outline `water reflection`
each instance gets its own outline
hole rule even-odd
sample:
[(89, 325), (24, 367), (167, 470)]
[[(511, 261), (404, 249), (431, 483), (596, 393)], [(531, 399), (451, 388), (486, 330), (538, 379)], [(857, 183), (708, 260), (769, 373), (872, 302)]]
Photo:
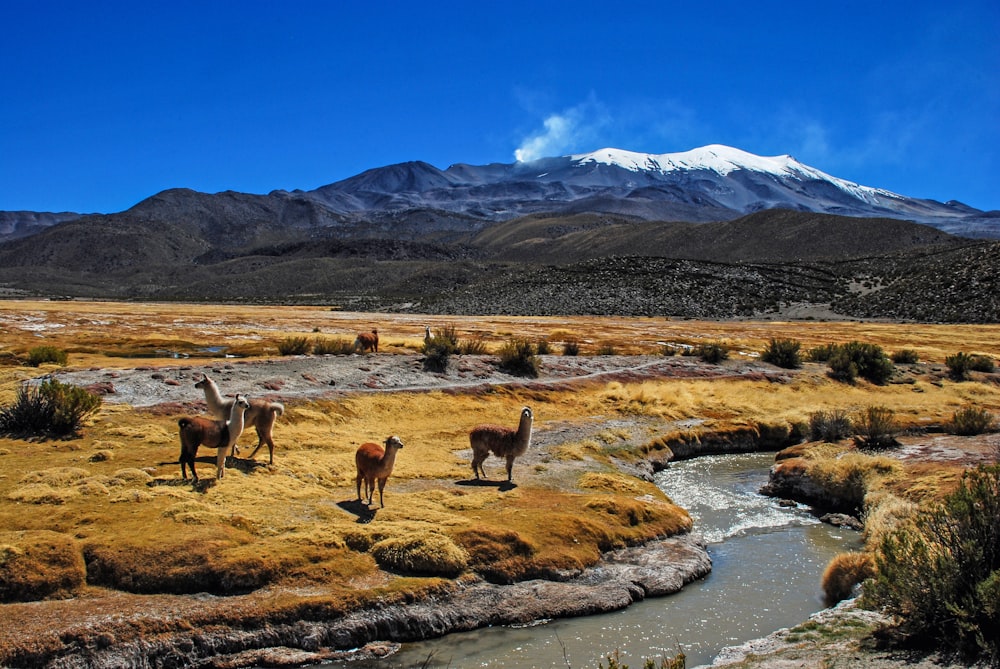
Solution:
[(707, 536), (714, 569), (709, 576), (668, 597), (650, 599), (614, 613), (552, 621), (527, 628), (489, 628), (418, 643), (404, 644), (399, 653), (377, 661), (345, 663), (339, 666), (360, 668), (447, 667), (455, 668), (572, 667), (576, 669), (596, 668), (608, 653), (618, 650), (622, 662), (639, 668), (645, 658), (658, 658), (684, 650), (689, 667), (709, 662), (723, 648), (799, 623), (824, 606), (818, 580), (827, 562), (835, 553), (859, 547), (859, 536), (855, 532), (821, 524), (805, 510), (782, 508), (773, 500), (757, 495), (773, 461), (772, 453), (706, 457), (678, 463), (658, 475), (657, 484), (678, 504), (690, 510), (696, 522), (695, 529)]

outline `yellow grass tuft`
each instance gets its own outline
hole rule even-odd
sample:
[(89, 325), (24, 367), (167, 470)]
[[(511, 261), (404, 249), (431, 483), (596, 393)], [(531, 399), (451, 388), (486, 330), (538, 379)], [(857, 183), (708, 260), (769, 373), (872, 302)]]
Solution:
[(447, 536), (432, 532), (422, 532), (387, 538), (375, 543), (371, 548), (372, 555), (382, 568), (395, 572), (452, 577), (457, 576), (467, 568), (469, 560), (468, 553)]
[(851, 597), (856, 586), (875, 575), (875, 563), (870, 554), (858, 552), (840, 553), (833, 558), (824, 571), (821, 581), (821, 585), (824, 592), (826, 604), (831, 607), (838, 602)]

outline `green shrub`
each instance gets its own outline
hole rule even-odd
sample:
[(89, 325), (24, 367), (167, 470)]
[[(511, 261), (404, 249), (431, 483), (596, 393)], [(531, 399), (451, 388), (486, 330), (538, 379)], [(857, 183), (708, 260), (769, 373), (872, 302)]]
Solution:
[(835, 347), (828, 361), (831, 376), (835, 379), (847, 382), (853, 382), (859, 376), (875, 384), (883, 384), (891, 378), (894, 369), (892, 363), (881, 348), (877, 345), (858, 342), (849, 342)]
[(500, 368), (509, 373), (521, 376), (537, 377), (539, 370), (539, 362), (536, 356), (533, 344), (525, 339), (513, 339), (504, 344), (499, 353), (500, 357)]
[(563, 343), (562, 355), (567, 356), (578, 356), (580, 348), (578, 342), (574, 340), (568, 340)]
[(308, 338), (304, 336), (299, 336), (295, 337), (288, 337), (279, 342), (277, 346), (280, 355), (304, 355), (310, 352), (311, 346)]
[(313, 343), (312, 352), (315, 355), (347, 355), (353, 353), (354, 349), (353, 341), (347, 339), (340, 338), (336, 339), (318, 339)]
[(809, 427), (811, 440), (815, 441), (836, 442), (853, 434), (853, 427), (850, 419), (845, 411), (838, 409), (827, 411), (818, 411), (811, 414)]
[(431, 341), (436, 341), (438, 346), (448, 348), (450, 353), (457, 353), (460, 348), (460, 343), (456, 328), (453, 326), (442, 326), (433, 337)]
[(729, 346), (721, 342), (712, 342), (699, 345), (695, 350), (695, 354), (704, 362), (712, 364), (716, 364), (729, 358)]
[(828, 344), (815, 347), (809, 350), (807, 354), (808, 360), (812, 362), (828, 362), (839, 346), (836, 344)]
[(427, 371), (440, 373), (446, 371), (453, 349), (452, 344), (444, 339), (434, 338), (424, 343), (423, 350), (424, 357), (423, 364), (423, 368)]
[(919, 361), (919, 357), (916, 351), (909, 349), (903, 349), (893, 353), (891, 356), (891, 362), (898, 364), (914, 364)]
[(538, 355), (547, 355), (551, 353), (551, 346), (550, 342), (546, 339), (542, 339), (537, 343), (536, 351)]
[(1000, 506), (1000, 465), (991, 465), (966, 472), (957, 489), (940, 503), (922, 511), (914, 522), (887, 533), (876, 551), (876, 575), (866, 588), (861, 602), (867, 606), (882, 609), (897, 620), (900, 631), (916, 642), (957, 652), (967, 661), (983, 660), (993, 666), (1000, 664)]
[(77, 433), (83, 420), (97, 410), (101, 403), (101, 398), (80, 387), (62, 383), (52, 378), (36, 386), (24, 384), (19, 388), (13, 404), (8, 406), (0, 407), (0, 433), (33, 436), (61, 437)]
[(947, 427), (948, 431), (953, 434), (965, 436), (977, 435), (989, 432), (993, 429), (995, 422), (994, 418), (990, 412), (984, 409), (969, 405), (961, 408), (954, 413)]
[(993, 360), (987, 356), (983, 355), (972, 355), (971, 358), (970, 371), (977, 371), (987, 373), (993, 373), (995, 370), (995, 366)]
[(802, 361), (800, 350), (801, 344), (797, 341), (789, 339), (776, 339), (772, 338), (767, 347), (761, 355), (761, 361), (769, 363), (787, 369), (796, 369), (801, 367)]
[(607, 343), (603, 343), (597, 348), (596, 354), (600, 356), (612, 356), (618, 354), (613, 344)]
[(459, 344), (458, 349), (458, 353), (465, 355), (482, 355), (487, 353), (487, 344), (485, 340), (481, 335), (478, 335), (469, 339), (462, 340)]
[(945, 363), (949, 370), (949, 375), (953, 380), (958, 381), (968, 380), (972, 365), (972, 356), (963, 352), (959, 352), (946, 358)]
[(52, 346), (38, 346), (29, 350), (28, 355), (28, 365), (35, 367), (48, 363), (54, 363), (61, 366), (66, 366), (68, 358), (66, 351), (57, 348)]
[(855, 442), (858, 447), (873, 450), (879, 450), (899, 446), (896, 437), (898, 429), (893, 410), (885, 407), (870, 406), (860, 412), (853, 424)]

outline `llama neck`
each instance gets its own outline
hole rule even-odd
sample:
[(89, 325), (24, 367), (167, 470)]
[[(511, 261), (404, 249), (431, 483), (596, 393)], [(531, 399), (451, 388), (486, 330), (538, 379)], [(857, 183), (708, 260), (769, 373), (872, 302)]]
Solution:
[(231, 435), (237, 435), (242, 432), (244, 426), (245, 408), (238, 401), (233, 403), (233, 406), (231, 410), (230, 417), (227, 423)]
[(532, 418), (523, 415), (519, 423), (517, 434), (519, 440), (523, 440), (526, 444), (530, 439), (532, 430)]
[(384, 470), (393, 467), (395, 459), (399, 449), (394, 447), (387, 448), (381, 461), (380, 468)]
[(205, 380), (206, 382), (203, 387), (206, 399), (206, 402), (210, 408), (217, 408), (223, 406), (224, 403), (218, 388), (214, 381), (206, 377)]

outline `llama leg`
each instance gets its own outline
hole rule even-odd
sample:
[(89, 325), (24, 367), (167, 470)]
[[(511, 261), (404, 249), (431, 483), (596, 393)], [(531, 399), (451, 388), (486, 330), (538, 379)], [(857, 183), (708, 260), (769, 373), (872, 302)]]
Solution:
[(220, 479), (224, 478), (225, 462), (228, 449), (229, 450), (227, 446), (224, 446), (217, 449), (217, 478)]
[(357, 493), (357, 500), (358, 502), (362, 501), (361, 487), (363, 478), (363, 473), (359, 472), (356, 479)]
[(384, 487), (387, 479), (381, 477), (378, 481), (378, 489), (380, 497), (380, 507), (384, 509), (383, 493)]
[(487, 478), (485, 471), (482, 466), (482, 463), (485, 458), (480, 457), (479, 455), (474, 453), (472, 462), (471, 466), (477, 481), (480, 477), (480, 471), (482, 471), (482, 476), (484, 479)]
[(508, 455), (506, 459), (506, 469), (508, 478), (508, 482), (512, 482), (512, 470), (514, 462), (514, 456)]

